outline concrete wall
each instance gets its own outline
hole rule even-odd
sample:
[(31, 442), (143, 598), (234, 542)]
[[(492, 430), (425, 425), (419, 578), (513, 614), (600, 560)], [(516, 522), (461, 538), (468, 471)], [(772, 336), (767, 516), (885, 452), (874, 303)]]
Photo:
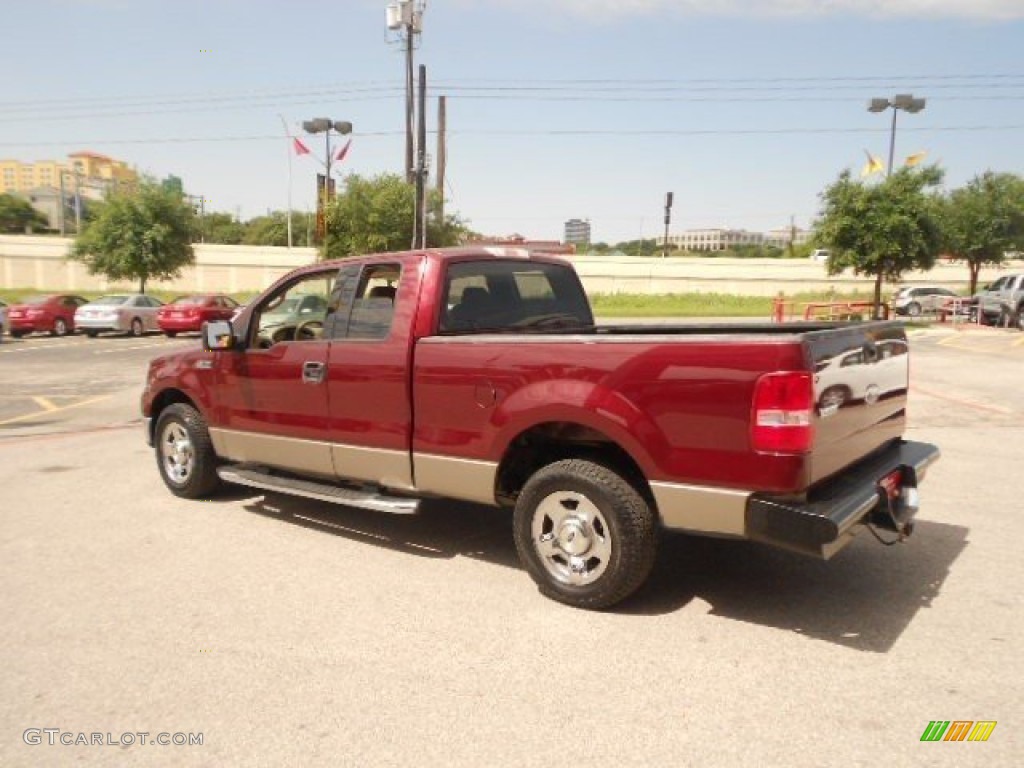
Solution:
[[(847, 273), (829, 278), (823, 263), (806, 260), (699, 258), (652, 258), (579, 256), (571, 257), (589, 293), (622, 293), (659, 294), (696, 292), (767, 296), (812, 291), (863, 292), (873, 291), (873, 281)], [(196, 291), (258, 292), (295, 267), (311, 263), (316, 259), (316, 249), (196, 244), (196, 265), (185, 270), (179, 280), (151, 284), (149, 288), (183, 292)], [(100, 277), (88, 275), (83, 265), (64, 259), (73, 240), (53, 237), (0, 235), (0, 288), (66, 291), (102, 291), (135, 287), (127, 284), (112, 284)], [(908, 273), (902, 284), (939, 284), (955, 290), (965, 290), (969, 276), (965, 265), (942, 263), (927, 273)], [(993, 281), (1001, 271), (992, 269), (982, 271), (981, 282)], [(1023, 262), (1012, 262), (1008, 269), (1024, 270)]]
[[(195, 244), (196, 264), (185, 269), (178, 280), (148, 283), (147, 288), (185, 292), (200, 291), (257, 292), (268, 286), (278, 277), (295, 268), (316, 261), (316, 249)], [(124, 282), (113, 283), (99, 276), (89, 275), (84, 265), (65, 259), (73, 241), (69, 238), (34, 236), (0, 236), (0, 287), (7, 289), (24, 289), (66, 291), (99, 291), (128, 289), (136, 286)]]

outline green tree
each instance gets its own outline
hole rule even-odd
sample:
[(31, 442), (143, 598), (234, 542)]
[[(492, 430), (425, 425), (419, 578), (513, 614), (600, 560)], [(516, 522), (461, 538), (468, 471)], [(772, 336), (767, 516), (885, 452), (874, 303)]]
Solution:
[(956, 259), (966, 262), (970, 274), (969, 291), (972, 295), (977, 289), (979, 271), (985, 265), (1000, 265), (1006, 258), (1007, 252), (1024, 249), (1024, 178), (1008, 173), (994, 173), (990, 171), (974, 178), (964, 187), (953, 191), (945, 200), (941, 214), (945, 251)]
[[(267, 215), (256, 217), (246, 222), (245, 233), (242, 242), (249, 245), (288, 246), (287, 229), (287, 211), (275, 211)], [(293, 212), (293, 244), (305, 244), (306, 232), (305, 217)]]
[(34, 209), (28, 201), (10, 194), (0, 194), (0, 232), (22, 234), (27, 231), (44, 230), (48, 228), (48, 222), (45, 216)]
[(85, 263), (90, 274), (101, 274), (111, 280), (137, 279), (143, 293), (148, 279), (168, 279), (179, 276), (182, 268), (194, 263), (194, 253), (190, 241), (194, 225), (192, 208), (181, 196), (146, 178), (131, 190), (111, 194), (99, 209), (94, 220), (87, 221), (68, 258)]
[(203, 241), (209, 243), (227, 244), (234, 245), (242, 243), (246, 232), (246, 226), (227, 213), (221, 212), (206, 213), (202, 218), (201, 224), (203, 231)]
[[(366, 253), (407, 250), (412, 244), (415, 189), (396, 174), (382, 174), (368, 179), (354, 174), (346, 178), (343, 191), (335, 198), (327, 212), (327, 258), (337, 258)], [(438, 198), (432, 195), (428, 200), (427, 242), (430, 247), (441, 247), (458, 244), (468, 231), (457, 215), (446, 215), (444, 222), (437, 223)]]
[(871, 184), (852, 179), (849, 171), (842, 172), (838, 179), (821, 194), (823, 209), (815, 226), (817, 245), (831, 250), (826, 269), (833, 276), (850, 267), (855, 274), (875, 276), (874, 301), (876, 318), (880, 310), (883, 281), (898, 281), (905, 271), (931, 269), (940, 250), (939, 197), (928, 191), (941, 184), (943, 172), (933, 166), (924, 168), (902, 168), (880, 183)]

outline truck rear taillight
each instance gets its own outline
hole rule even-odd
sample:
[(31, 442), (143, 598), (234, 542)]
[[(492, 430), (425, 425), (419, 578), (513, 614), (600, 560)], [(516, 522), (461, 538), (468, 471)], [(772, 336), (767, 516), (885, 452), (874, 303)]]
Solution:
[(806, 453), (811, 449), (813, 438), (812, 414), (813, 410), (813, 384), (811, 374), (807, 372), (780, 372), (763, 375), (757, 380), (754, 390), (751, 425), (751, 437), (754, 450), (762, 452), (783, 453)]

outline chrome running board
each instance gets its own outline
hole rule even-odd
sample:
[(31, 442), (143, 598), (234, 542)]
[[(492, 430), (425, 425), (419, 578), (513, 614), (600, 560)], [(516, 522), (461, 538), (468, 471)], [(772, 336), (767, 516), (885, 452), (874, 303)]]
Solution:
[(221, 479), (227, 482), (327, 502), (394, 514), (414, 514), (418, 513), (419, 499), (384, 495), (376, 492), (351, 489), (330, 484), (270, 474), (266, 469), (249, 465), (219, 466), (217, 472)]

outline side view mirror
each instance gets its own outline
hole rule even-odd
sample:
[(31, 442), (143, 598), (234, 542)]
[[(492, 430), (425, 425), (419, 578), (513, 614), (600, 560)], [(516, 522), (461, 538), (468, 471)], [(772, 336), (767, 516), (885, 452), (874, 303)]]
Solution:
[(233, 349), (235, 346), (235, 339), (232, 325), (230, 321), (211, 321), (203, 324), (203, 346), (206, 351), (212, 351)]

